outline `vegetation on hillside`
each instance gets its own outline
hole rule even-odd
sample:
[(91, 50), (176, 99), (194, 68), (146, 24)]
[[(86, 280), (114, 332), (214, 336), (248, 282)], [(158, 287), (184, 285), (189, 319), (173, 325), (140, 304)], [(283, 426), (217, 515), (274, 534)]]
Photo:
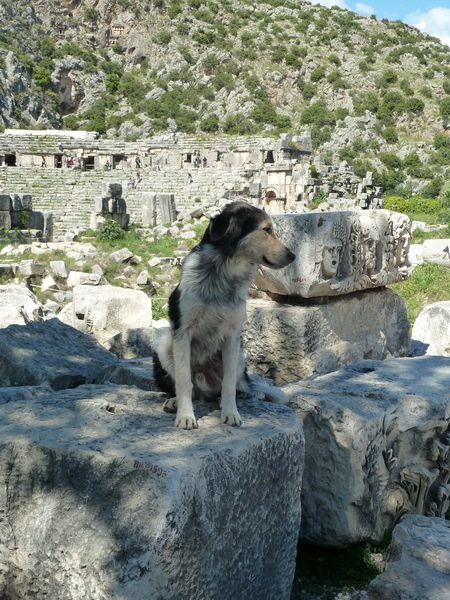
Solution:
[[(35, 2), (6, 0), (2, 9), (6, 22), (15, 22), (15, 28), (4, 27), (0, 33), (0, 68), (5, 68), (6, 52), (12, 50), (19, 67), (30, 80), (29, 94), (44, 94), (61, 125), (129, 136), (149, 135), (169, 129), (188, 133), (245, 135), (258, 133), (273, 134), (310, 127), (315, 147), (339, 152), (339, 158), (353, 164), (355, 171), (376, 170), (375, 183), (386, 189), (396, 189), (412, 179), (423, 181), (425, 196), (436, 196), (449, 159), (449, 138), (442, 130), (450, 120), (450, 60), (447, 46), (402, 23), (365, 18), (337, 7), (331, 9), (288, 0), (265, 0), (256, 4), (250, 0), (155, 0), (151, 2), (119, 0), (80, 1), (73, 10), (63, 10), (57, 0)], [(30, 120), (22, 90), (12, 93), (13, 111), (4, 124), (40, 126)], [(62, 89), (68, 82), (55, 75), (63, 62), (69, 60), (71, 77), (81, 96), (75, 106), (67, 102)], [(124, 33), (112, 47), (107, 44), (110, 23), (125, 23)], [(332, 135), (348, 125), (355, 128), (347, 145)], [(343, 121), (348, 117), (355, 119), (350, 124)], [(400, 147), (408, 149), (399, 155)], [(416, 145), (425, 141), (425, 148)]]

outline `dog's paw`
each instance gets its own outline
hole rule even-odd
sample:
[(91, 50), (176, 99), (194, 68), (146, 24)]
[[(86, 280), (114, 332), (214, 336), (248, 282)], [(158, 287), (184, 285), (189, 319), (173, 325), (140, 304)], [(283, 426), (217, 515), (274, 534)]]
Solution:
[(175, 427), (188, 430), (194, 429), (198, 429), (198, 424), (193, 413), (177, 415), (175, 421)]
[(176, 397), (172, 397), (174, 398), (170, 398), (164, 402), (163, 406), (163, 410), (168, 413), (176, 413), (177, 409), (177, 402)]
[(233, 426), (241, 426), (243, 422), (237, 410), (231, 410), (233, 411), (226, 412), (222, 412), (222, 423)]

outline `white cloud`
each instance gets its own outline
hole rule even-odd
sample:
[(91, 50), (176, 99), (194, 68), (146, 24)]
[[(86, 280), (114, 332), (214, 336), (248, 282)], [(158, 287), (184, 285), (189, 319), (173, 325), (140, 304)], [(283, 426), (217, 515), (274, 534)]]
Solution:
[(365, 16), (369, 16), (373, 14), (375, 14), (375, 9), (370, 5), (365, 3), (359, 2), (357, 2), (355, 6), (355, 11), (360, 14)]
[(408, 15), (405, 19), (406, 22), (416, 27), (420, 30), (438, 38), (445, 44), (450, 45), (450, 9), (442, 7), (435, 7), (426, 12), (417, 11)]
[(344, 9), (349, 9), (349, 7), (345, 1), (346, 0), (308, 0), (313, 4), (319, 4), (328, 8), (330, 8), (334, 6), (337, 6)]

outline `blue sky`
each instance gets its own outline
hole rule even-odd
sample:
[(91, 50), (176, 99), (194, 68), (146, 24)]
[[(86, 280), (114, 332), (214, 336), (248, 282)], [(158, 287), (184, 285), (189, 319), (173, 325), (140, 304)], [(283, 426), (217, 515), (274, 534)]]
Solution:
[(314, 4), (320, 4), (328, 7), (335, 5), (352, 10), (357, 13), (366, 16), (374, 14), (379, 18), (387, 18), (391, 20), (401, 20), (437, 37), (450, 46), (450, 0), (333, 0), (309, 0)]

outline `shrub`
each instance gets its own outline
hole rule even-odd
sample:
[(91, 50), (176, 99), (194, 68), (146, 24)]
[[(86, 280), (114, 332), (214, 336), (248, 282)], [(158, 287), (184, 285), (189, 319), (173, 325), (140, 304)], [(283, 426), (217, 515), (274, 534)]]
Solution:
[(219, 128), (219, 119), (217, 115), (210, 115), (206, 117), (200, 122), (200, 129), (205, 132), (216, 132)]
[(431, 198), (437, 198), (440, 194), (442, 187), (443, 183), (442, 179), (437, 177), (432, 180), (429, 184), (423, 188), (422, 193), (428, 197)]
[(103, 241), (109, 242), (118, 240), (124, 237), (125, 232), (119, 224), (115, 220), (111, 220), (103, 223), (97, 235)]
[(226, 133), (233, 134), (242, 135), (254, 133), (255, 129), (254, 125), (250, 119), (246, 118), (242, 113), (236, 113), (227, 117), (223, 125), (223, 129)]
[(398, 78), (396, 73), (393, 69), (388, 69), (383, 73), (379, 83), (381, 87), (387, 87), (391, 85), (396, 82)]
[(450, 94), (450, 79), (445, 79), (443, 83), (443, 89), (445, 93)]
[(420, 99), (415, 97), (411, 97), (407, 99), (406, 98), (405, 106), (405, 110), (409, 112), (412, 112), (416, 114), (423, 112), (425, 106), (424, 102)]
[(355, 174), (357, 176), (361, 178), (365, 177), (366, 173), (369, 171), (373, 171), (373, 166), (371, 162), (367, 160), (359, 159), (355, 159), (352, 166)]
[(329, 111), (324, 103), (319, 101), (313, 104), (308, 108), (304, 109), (301, 115), (301, 124), (312, 124), (320, 126), (335, 124), (335, 116), (333, 112)]
[(404, 213), (410, 215), (422, 214), (431, 216), (441, 214), (443, 210), (446, 210), (446, 203), (440, 199), (428, 197), (418, 196), (410, 198), (404, 198), (397, 196), (388, 196), (384, 198), (384, 206), (386, 209)]
[(218, 59), (215, 54), (209, 54), (202, 60), (202, 65), (204, 69), (207, 74), (212, 74), (218, 66), (220, 63)]
[(304, 80), (300, 80), (299, 84), (298, 84), (300, 89), (302, 93), (303, 98), (306, 100), (311, 100), (314, 96), (316, 93), (317, 89), (315, 85), (309, 82), (305, 82)]
[(325, 72), (325, 67), (321, 66), (320, 66), (316, 68), (311, 72), (310, 81), (313, 82), (317, 82), (324, 78), (325, 76), (326, 70)]
[(444, 99), (440, 101), (439, 106), (440, 113), (443, 120), (445, 127), (450, 121), (450, 98), (444, 98)]
[(40, 87), (46, 89), (51, 85), (51, 75), (50, 71), (46, 68), (38, 65), (38, 66), (33, 67), (32, 76), (34, 80)]
[(114, 93), (118, 91), (119, 89), (120, 81), (120, 77), (118, 74), (114, 73), (109, 73), (111, 74), (108, 74), (105, 81), (106, 89), (109, 93)]
[(163, 46), (167, 46), (170, 42), (172, 37), (170, 32), (166, 31), (162, 31), (160, 32), (154, 36), (153, 41), (157, 44)]
[(381, 133), (382, 137), (389, 143), (395, 143), (398, 141), (398, 137), (397, 132), (395, 126), (388, 126), (384, 128), (384, 129)]
[(380, 155), (380, 159), (383, 164), (390, 169), (401, 169), (403, 166), (401, 159), (394, 154), (392, 153), (383, 153)]

